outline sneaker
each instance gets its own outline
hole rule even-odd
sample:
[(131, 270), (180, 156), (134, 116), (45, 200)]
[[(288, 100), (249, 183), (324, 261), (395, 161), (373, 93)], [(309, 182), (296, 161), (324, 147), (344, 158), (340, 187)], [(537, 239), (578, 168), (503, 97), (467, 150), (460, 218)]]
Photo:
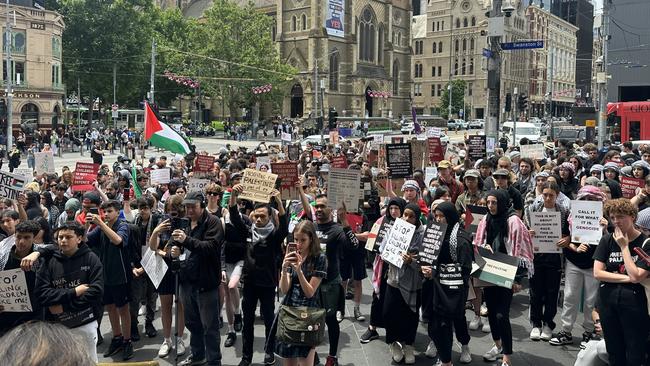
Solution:
[(468, 364), (472, 362), (472, 358), (471, 353), (469, 347), (469, 345), (461, 345), (461, 350), (459, 362), (464, 364)]
[(337, 311), (336, 314), (336, 319), (338, 323), (339, 321), (339, 323), (343, 321), (344, 317), (343, 318), (343, 313), (341, 311)]
[(126, 341), (125, 341), (123, 346), (122, 357), (123, 361), (129, 360), (129, 359), (133, 358), (134, 354), (132, 341), (130, 340)]
[(493, 347), (483, 355), (483, 357), (484, 361), (489, 362), (493, 362), (502, 357), (502, 349), (497, 348), (497, 346), (493, 344)]
[(405, 364), (410, 365), (415, 364), (415, 358), (414, 349), (412, 345), (406, 345), (403, 347), (404, 359)]
[(358, 321), (362, 322), (365, 321), (366, 318), (362, 314), (359, 307), (354, 307), (354, 318)]
[(534, 341), (539, 341), (541, 336), (541, 329), (538, 327), (533, 327), (530, 333), (529, 338)]
[(482, 323), (481, 321), (481, 317), (477, 315), (475, 315), (473, 319), (469, 322), (468, 329), (471, 330), (478, 330), (480, 326), (481, 328)]
[(117, 337), (113, 337), (109, 346), (108, 350), (104, 353), (104, 357), (109, 357), (114, 355), (121, 351), (123, 347), (123, 338), (124, 337), (121, 336)]
[(224, 343), (224, 347), (228, 348), (233, 346), (237, 338), (236, 333), (234, 332), (229, 332)]
[(140, 334), (137, 325), (131, 328), (131, 341), (136, 342), (138, 342), (140, 339)]
[(337, 357), (328, 355), (327, 357), (325, 366), (338, 366), (338, 362)]
[(184, 355), (186, 351), (186, 346), (185, 348), (184, 342), (182, 338), (178, 338), (176, 348), (177, 346), (176, 351), (177, 355), (180, 356)]
[(263, 362), (265, 366), (270, 366), (275, 364), (276, 362), (275, 356), (274, 354), (270, 354), (266, 353), (264, 357), (264, 362)]
[(582, 335), (582, 340), (580, 344), (580, 348), (583, 349), (585, 349), (587, 344), (593, 337), (593, 333), (591, 332), (584, 332)]
[(401, 344), (398, 342), (393, 342), (389, 347), (392, 358), (395, 363), (400, 363), (404, 358), (404, 353)]
[(571, 334), (567, 332), (563, 331), (560, 331), (557, 335), (557, 336), (550, 339), (549, 344), (556, 346), (572, 344), (573, 343), (573, 339)]
[(145, 305), (141, 305), (138, 312), (138, 316), (142, 316), (146, 315), (146, 307)]
[(544, 325), (541, 333), (540, 340), (548, 342), (552, 337), (552, 329), (546, 325)]
[(153, 324), (148, 322), (148, 323), (145, 324), (145, 333), (149, 338), (153, 338), (157, 336), (157, 331), (153, 325)]
[(368, 328), (364, 334), (360, 337), (360, 342), (363, 344), (369, 343), (371, 341), (379, 338), (379, 334), (376, 330), (370, 329)]
[(490, 325), (488, 320), (487, 317), (483, 317), (482, 315), (481, 320), (483, 325), (482, 326), (481, 331), (485, 333), (490, 333), (491, 331)]
[(425, 356), (429, 358), (433, 358), (437, 357), (438, 353), (437, 349), (434, 342), (432, 341), (430, 341), (425, 352)]
[(243, 328), (242, 314), (235, 314), (234, 317), (234, 330), (237, 332), (241, 332)]
[(166, 341), (165, 340), (161, 346), (160, 346), (158, 354), (158, 357), (162, 358), (166, 357), (169, 353), (172, 347), (173, 346)]
[[(203, 365), (207, 363), (207, 362), (206, 358), (199, 359), (195, 359), (193, 355), (190, 355), (189, 357), (182, 361), (178, 363), (178, 366), (188, 366)], [(250, 361), (249, 364), (250, 366)]]
[(239, 366), (249, 366), (251, 365), (251, 361), (244, 359), (242, 359), (238, 365)]
[(483, 317), (487, 317), (488, 313), (488, 310), (486, 305), (485, 304), (481, 304), (480, 309), (480, 315)]

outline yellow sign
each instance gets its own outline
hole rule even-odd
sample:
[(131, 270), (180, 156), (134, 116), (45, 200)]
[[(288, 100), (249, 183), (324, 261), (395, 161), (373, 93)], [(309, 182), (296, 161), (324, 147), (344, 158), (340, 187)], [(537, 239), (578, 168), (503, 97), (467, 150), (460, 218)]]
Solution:
[(275, 183), (277, 178), (276, 174), (267, 173), (251, 169), (245, 169), (243, 174), (242, 181), (243, 193), (238, 197), (256, 202), (269, 203), (272, 191), (275, 189)]
[(595, 127), (596, 125), (596, 120), (586, 120), (585, 122), (585, 126), (588, 127)]

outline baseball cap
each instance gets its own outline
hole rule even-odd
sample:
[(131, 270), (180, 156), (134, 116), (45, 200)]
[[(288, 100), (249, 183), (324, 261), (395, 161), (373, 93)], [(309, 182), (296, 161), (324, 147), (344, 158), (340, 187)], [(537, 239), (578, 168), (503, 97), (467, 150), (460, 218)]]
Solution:
[(438, 169), (447, 169), (452, 167), (452, 165), (450, 161), (446, 160), (443, 160), (438, 163)]
[(479, 178), (480, 176), (480, 174), (478, 170), (474, 169), (471, 169), (466, 171), (464, 177), (470, 177)]
[(231, 175), (230, 179), (231, 181), (237, 179), (242, 179), (242, 174), (240, 173), (235, 173)]
[(93, 192), (88, 192), (83, 195), (83, 203), (90, 204), (101, 205), (101, 199), (99, 195), (97, 193)]
[(183, 204), (193, 204), (205, 202), (205, 197), (202, 191), (198, 190), (191, 190), (191, 191), (187, 193), (183, 201)]
[(505, 169), (497, 169), (493, 174), (493, 176), (509, 176), (509, 171)]

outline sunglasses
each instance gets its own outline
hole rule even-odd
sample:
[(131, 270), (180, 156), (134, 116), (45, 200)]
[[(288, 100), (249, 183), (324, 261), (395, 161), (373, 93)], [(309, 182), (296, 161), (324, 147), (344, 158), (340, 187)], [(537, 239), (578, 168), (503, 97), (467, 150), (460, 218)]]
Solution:
[(217, 192), (207, 192), (206, 194), (209, 196), (218, 196), (221, 195)]

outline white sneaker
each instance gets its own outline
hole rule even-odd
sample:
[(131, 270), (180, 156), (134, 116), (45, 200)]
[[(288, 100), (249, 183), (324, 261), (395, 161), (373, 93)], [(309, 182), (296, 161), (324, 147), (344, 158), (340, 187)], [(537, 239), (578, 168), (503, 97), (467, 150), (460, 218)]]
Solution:
[(185, 346), (182, 338), (178, 338), (176, 351), (178, 356), (184, 355), (186, 351), (186, 347)]
[(403, 347), (404, 359), (405, 364), (410, 365), (415, 364), (415, 360), (414, 349), (412, 345), (406, 345)]
[(551, 328), (545, 325), (544, 324), (541, 334), (540, 339), (544, 341), (550, 341), (550, 340), (552, 337), (552, 332)]
[(158, 354), (159, 357), (162, 358), (166, 357), (169, 353), (171, 348), (171, 344), (170, 344), (166, 341), (164, 341), (160, 347)]
[(430, 341), (425, 352), (425, 356), (429, 358), (433, 358), (437, 357), (438, 354), (437, 349), (434, 342), (432, 341)]
[(494, 345), (493, 346), (493, 347), (483, 355), (483, 357), (484, 361), (489, 362), (493, 362), (502, 357), (502, 350), (496, 347), (498, 346)]
[(142, 316), (146, 315), (146, 307), (145, 305), (141, 305), (138, 312), (138, 316)]
[(473, 319), (470, 321), (468, 326), (469, 330), (478, 330), (481, 326), (482, 324), (481, 317), (477, 315), (475, 315)]
[(460, 360), (459, 358), (460, 363), (467, 364), (471, 363), (472, 362), (472, 358), (470, 350), (468, 345), (462, 345), (461, 347)]
[(541, 329), (538, 327), (533, 327), (530, 333), (530, 334), (529, 338), (534, 341), (539, 341), (541, 336)]
[(485, 317), (482, 316), (481, 318), (482, 322), (482, 332), (486, 333), (490, 333), (491, 331), (489, 320)]
[(486, 305), (484, 304), (483, 303), (480, 307), (480, 314), (482, 317), (486, 317), (488, 314), (488, 310)]
[(401, 344), (398, 342), (393, 342), (389, 347), (392, 358), (395, 363), (400, 363), (404, 358), (404, 353)]
[(336, 314), (336, 318), (339, 323), (343, 321), (344, 318), (342, 313), (341, 311), (337, 311)]

